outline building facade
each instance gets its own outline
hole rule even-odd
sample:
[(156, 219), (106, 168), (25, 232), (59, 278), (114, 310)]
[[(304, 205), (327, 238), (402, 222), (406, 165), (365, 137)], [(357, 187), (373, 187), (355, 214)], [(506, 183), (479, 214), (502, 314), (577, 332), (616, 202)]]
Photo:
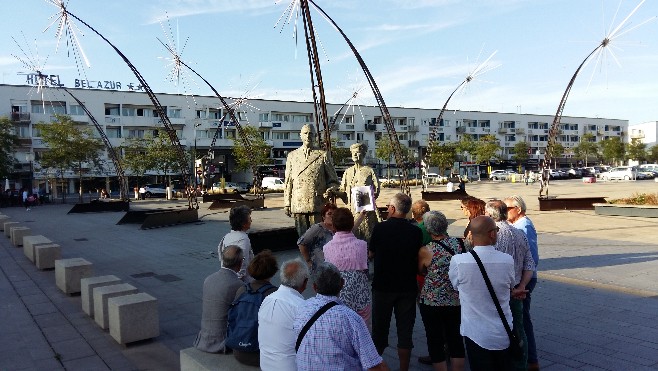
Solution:
[[(527, 141), (531, 148), (531, 163), (542, 159), (548, 140), (548, 131), (554, 116), (544, 115), (468, 111), (450, 111), (438, 122), (439, 109), (428, 109), (389, 107), (398, 138), (418, 160), (426, 152), (430, 130), (436, 130), (440, 142), (456, 142), (466, 133), (476, 139), (493, 133), (499, 141), (502, 148), (501, 159), (512, 160), (515, 143)], [(15, 154), (17, 161), (14, 182), (24, 184), (28, 177), (41, 187), (52, 176), (39, 166), (40, 155), (47, 149), (35, 126), (37, 122), (51, 122), (56, 114), (68, 114), (77, 124), (94, 126), (78, 103), (61, 89), (49, 88), (38, 91), (35, 86), (0, 85), (0, 116), (10, 117), (21, 143)], [(232, 153), (233, 141), (237, 135), (234, 122), (223, 116), (226, 112), (217, 98), (209, 96), (188, 96), (173, 94), (157, 94), (160, 103), (164, 106), (182, 145), (201, 154), (210, 152), (208, 168), (212, 170), (209, 178), (226, 177), (234, 181), (249, 180), (251, 175), (234, 172), (235, 163)], [(68, 88), (93, 115), (114, 147), (122, 146), (126, 138), (138, 138), (159, 133), (164, 128), (147, 94), (139, 91), (116, 90), (111, 86), (107, 89)], [(288, 152), (302, 145), (299, 133), (302, 125), (315, 121), (313, 103), (269, 100), (249, 100), (249, 107), (243, 104), (238, 113), (240, 124), (256, 126), (272, 149), (272, 159), (282, 168)], [(366, 162), (380, 172), (389, 165), (388, 160), (375, 158), (376, 143), (386, 132), (380, 108), (373, 106), (358, 106), (337, 117), (332, 133), (338, 147), (348, 147), (355, 142), (365, 142), (368, 146)], [(564, 116), (561, 121), (560, 134), (556, 141), (565, 147), (565, 155), (558, 160), (565, 165), (574, 164), (573, 149), (585, 134), (593, 134), (597, 142), (610, 137), (618, 137), (627, 142), (628, 120)], [(101, 171), (90, 171), (88, 176), (103, 178), (116, 175), (109, 161), (110, 167)], [(341, 104), (328, 104), (327, 110), (330, 114), (341, 109)], [(77, 176), (71, 172), (63, 175), (73, 183)], [(227, 98), (230, 105), (235, 99)]]
[(650, 147), (656, 145), (658, 138), (658, 121), (652, 121), (643, 123), (629, 126), (629, 136), (628, 141), (639, 140), (643, 143)]

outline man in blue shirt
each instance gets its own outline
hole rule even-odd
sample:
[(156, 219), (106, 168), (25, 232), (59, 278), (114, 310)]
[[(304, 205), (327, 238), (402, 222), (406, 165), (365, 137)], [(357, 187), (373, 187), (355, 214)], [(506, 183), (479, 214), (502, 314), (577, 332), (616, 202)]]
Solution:
[[(508, 208), (508, 214), (507, 219), (514, 227), (523, 231), (527, 238), (530, 251), (536, 268), (539, 262), (537, 233), (533, 223), (526, 215), (526, 204), (520, 196), (514, 195), (506, 198), (504, 201)], [(530, 314), (531, 294), (537, 282), (537, 270), (535, 269), (532, 278), (526, 286), (528, 292), (523, 302), (523, 315), (524, 329), (526, 334), (528, 346), (528, 370), (539, 370), (535, 339), (533, 326)]]

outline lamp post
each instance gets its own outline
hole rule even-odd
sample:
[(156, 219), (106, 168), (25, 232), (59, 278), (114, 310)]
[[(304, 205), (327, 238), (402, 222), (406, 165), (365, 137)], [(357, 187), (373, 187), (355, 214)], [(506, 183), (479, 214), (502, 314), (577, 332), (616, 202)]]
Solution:
[(29, 180), (30, 180), (29, 184), (29, 188), (28, 193), (31, 193), (33, 188), (33, 168), (34, 154), (31, 152), (30, 152), (26, 154), (26, 160), (28, 161), (30, 165)]

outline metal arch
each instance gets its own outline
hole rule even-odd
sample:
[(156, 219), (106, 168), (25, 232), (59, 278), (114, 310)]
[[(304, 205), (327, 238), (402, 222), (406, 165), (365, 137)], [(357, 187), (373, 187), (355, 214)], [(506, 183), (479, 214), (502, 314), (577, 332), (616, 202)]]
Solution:
[[(241, 126), (233, 108), (228, 104), (223, 96), (202, 76), (195, 70), (181, 60), (179, 58), (179, 62), (202, 80), (213, 91), (224, 107), (226, 111), (220, 120), (222, 126), (225, 118), (228, 114), (234, 123), (240, 139), (246, 148), (251, 149), (251, 142)], [(259, 179), (260, 181), (260, 175), (258, 169), (258, 165), (255, 161), (254, 152), (250, 150), (247, 152), (249, 156), (249, 160), (252, 165), (252, 170), (254, 178), (254, 188), (262, 194)], [(215, 145), (221, 125), (220, 127), (219, 125), (213, 137), (208, 153), (210, 155)], [(160, 41), (165, 47), (166, 45)]]
[[(568, 97), (571, 90), (580, 71), (590, 57), (600, 49), (604, 48), (608, 44), (609, 40), (606, 38), (583, 60), (571, 78), (564, 92), (558, 107), (548, 134), (548, 141), (544, 160), (544, 164), (541, 170), (544, 179), (547, 179), (548, 174), (547, 174), (553, 155), (553, 148), (556, 142), (559, 131), (559, 127), (564, 108)], [(545, 189), (547, 198), (548, 194), (548, 181), (544, 181), (540, 183), (539, 197), (541, 197)]]
[[(327, 13), (312, 0), (301, 0), (303, 6), (307, 1), (313, 4), (331, 23), (343, 37), (355, 56), (366, 77), (378, 104), (384, 120), (385, 126), (394, 150), (394, 155), (398, 171), (402, 170), (402, 178), (400, 184), (400, 188), (405, 194), (410, 195), (410, 189), (408, 181), (408, 170), (406, 166), (406, 154), (402, 153), (402, 148), (398, 138), (389, 112), (382, 95), (372, 75), (357, 49), (343, 31)], [(306, 6), (306, 12), (308, 12), (308, 6)]]
[(115, 150), (105, 133), (101, 125), (97, 121), (90, 111), (87, 108), (85, 104), (81, 101), (67, 89), (63, 85), (57, 88), (59, 88), (63, 90), (71, 96), (85, 112), (97, 129), (107, 149), (111, 159), (115, 167), (116, 173), (119, 178), (120, 188), (120, 196), (122, 200), (127, 200), (129, 192), (127, 180), (125, 174)]
[[(117, 54), (121, 57), (134, 74), (146, 92), (154, 106), (160, 120), (162, 122), (166, 132), (170, 139), (172, 145), (178, 153), (178, 160), (180, 171), (183, 176), (185, 185), (189, 184), (190, 176), (187, 166), (185, 152), (176, 134), (176, 132), (164, 108), (142, 75), (124, 54), (102, 34), (64, 7), (60, 8), (69, 15), (79, 21), (100, 37), (114, 49)], [(188, 209), (199, 209), (198, 201), (196, 196), (196, 192), (191, 192), (187, 190), (188, 204)]]

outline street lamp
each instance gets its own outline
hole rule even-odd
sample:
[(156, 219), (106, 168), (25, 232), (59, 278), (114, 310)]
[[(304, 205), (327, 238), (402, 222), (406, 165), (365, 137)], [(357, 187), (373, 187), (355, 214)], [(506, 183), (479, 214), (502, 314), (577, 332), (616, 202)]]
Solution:
[(30, 165), (30, 169), (29, 178), (30, 182), (29, 184), (29, 188), (28, 192), (32, 192), (33, 186), (33, 168), (34, 154), (31, 152), (30, 152), (26, 154), (26, 161), (28, 161)]

